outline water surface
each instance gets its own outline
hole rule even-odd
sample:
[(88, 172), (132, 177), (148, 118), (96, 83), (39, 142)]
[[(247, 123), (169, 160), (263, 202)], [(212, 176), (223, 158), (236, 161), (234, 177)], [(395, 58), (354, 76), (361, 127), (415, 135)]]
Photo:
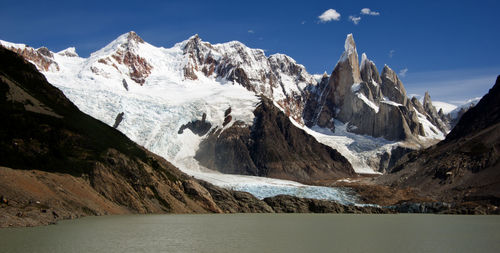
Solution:
[(229, 215), (145, 215), (90, 217), (69, 221), (62, 221), (58, 225), (30, 228), (14, 228), (0, 229), (0, 252), (164, 252), (500, 252), (500, 216), (472, 216), (399, 214), (395, 215), (304, 214), (231, 214)]

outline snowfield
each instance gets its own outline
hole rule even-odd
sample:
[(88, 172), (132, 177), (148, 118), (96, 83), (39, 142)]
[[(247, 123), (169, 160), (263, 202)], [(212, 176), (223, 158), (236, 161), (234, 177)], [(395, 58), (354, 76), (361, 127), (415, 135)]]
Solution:
[(441, 108), (442, 109), (444, 114), (448, 114), (449, 113), (457, 108), (457, 106), (449, 103), (438, 101), (432, 101), (433, 106), (435, 107), (438, 112)]

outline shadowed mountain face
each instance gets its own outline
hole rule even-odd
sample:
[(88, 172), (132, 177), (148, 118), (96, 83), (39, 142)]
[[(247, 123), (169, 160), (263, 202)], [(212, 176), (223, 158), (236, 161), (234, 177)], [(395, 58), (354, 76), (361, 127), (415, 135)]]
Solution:
[[(183, 213), (230, 212), (273, 212), (268, 205), (247, 193), (238, 193), (245, 202), (234, 199), (233, 192), (204, 183), (205, 187), (196, 180), (182, 173), (170, 163), (137, 145), (120, 132), (81, 112), (56, 88), (50, 85), (34, 66), (12, 52), (0, 47), (0, 116), (2, 120), (2, 127), (0, 131), (0, 191), (2, 211), (0, 226), (13, 225), (33, 225), (46, 224), (62, 218), (72, 218), (84, 215), (119, 214), (128, 213), (162, 213), (166, 212)], [(216, 203), (206, 187), (226, 197)]]
[(424, 194), (447, 201), (481, 201), (496, 205), (500, 204), (500, 75), (495, 84), (488, 94), (483, 97), (479, 103), (464, 114), (458, 123), (445, 140), (426, 150), (411, 153), (401, 160), (392, 170), (392, 174), (380, 180), (386, 183), (402, 187), (414, 187), (420, 189)]
[(354, 176), (354, 171), (349, 161), (338, 152), (330, 147), (319, 143), (316, 139), (294, 125), (286, 115), (274, 105), (270, 99), (261, 95), (261, 102), (254, 111), (255, 118), (253, 126), (247, 126), (241, 122), (237, 122), (227, 129), (215, 129), (200, 145), (196, 157), (204, 166), (226, 173), (251, 175), (287, 179), (304, 182), (323, 179), (333, 179)]

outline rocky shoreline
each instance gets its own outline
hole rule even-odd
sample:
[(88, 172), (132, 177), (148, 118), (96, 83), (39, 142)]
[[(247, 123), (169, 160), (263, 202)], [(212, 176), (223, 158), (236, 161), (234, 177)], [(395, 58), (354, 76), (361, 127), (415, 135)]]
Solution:
[[(450, 203), (440, 202), (404, 202), (389, 206), (380, 206), (372, 204), (344, 205), (331, 201), (295, 197), (287, 195), (280, 195), (260, 200), (245, 192), (232, 191), (208, 189), (215, 202), (225, 214), (232, 213), (318, 213), (341, 214), (400, 214), (404, 213), (423, 214), (481, 215), (500, 215), (500, 207), (488, 204), (480, 204), (476, 202)], [(112, 214), (105, 212), (95, 212), (85, 208), (78, 210), (70, 211), (58, 206), (50, 206), (45, 203), (37, 201), (19, 202), (2, 197), (2, 202), (0, 206), (0, 228), (15, 227), (27, 227), (53, 225), (62, 220), (70, 220), (88, 216), (101, 216)], [(124, 211), (117, 214), (134, 214), (137, 212)], [(168, 212), (154, 212), (150, 214), (165, 214)]]

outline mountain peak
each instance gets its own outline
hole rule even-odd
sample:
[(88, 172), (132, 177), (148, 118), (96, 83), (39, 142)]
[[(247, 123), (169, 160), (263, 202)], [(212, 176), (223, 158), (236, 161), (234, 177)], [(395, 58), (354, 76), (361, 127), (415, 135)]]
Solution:
[(356, 49), (356, 45), (352, 34), (348, 34), (346, 37), (344, 48), (345, 49), (339, 61), (341, 62), (345, 61), (349, 59), (352, 61), (354, 61), (358, 62), (358, 57)]
[(429, 103), (431, 103), (431, 99), (429, 94), (428, 91), (426, 91), (424, 97), (424, 101), (423, 99), (424, 103), (424, 104)]
[(361, 61), (360, 68), (362, 71), (368, 59), (366, 53), (363, 53), (361, 57)]
[(392, 73), (394, 72), (389, 66), (385, 64), (383, 69), (382, 71), (382, 75), (384, 75), (384, 73)]
[(138, 34), (133, 31), (131, 31), (121, 35), (114, 40), (105, 47), (105, 48), (109, 47), (113, 48), (120, 47), (124, 47), (129, 48), (133, 46), (138, 44), (145, 43), (145, 42)]
[(344, 47), (346, 52), (349, 52), (353, 50), (356, 50), (356, 45), (354, 40), (353, 37), (352, 33), (346, 36), (345, 44)]
[(201, 40), (201, 39), (198, 34), (196, 34), (192, 35), (191, 37), (189, 37), (188, 41), (194, 40), (198, 41)]
[(144, 43), (144, 40), (136, 33), (137, 32), (131, 31), (126, 34), (127, 36), (127, 38), (128, 42), (133, 41), (137, 43)]
[(69, 47), (69, 48), (59, 51), (57, 54), (69, 57), (79, 57), (79, 56), (76, 51), (76, 48), (74, 47)]

